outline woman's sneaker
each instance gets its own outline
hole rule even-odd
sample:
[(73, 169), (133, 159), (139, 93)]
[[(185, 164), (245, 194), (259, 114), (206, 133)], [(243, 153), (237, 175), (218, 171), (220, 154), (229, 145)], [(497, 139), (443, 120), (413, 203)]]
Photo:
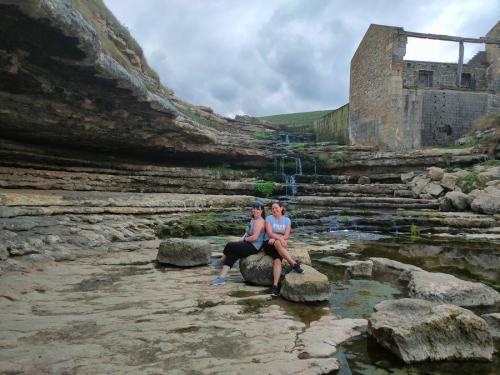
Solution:
[(299, 262), (297, 261), (293, 267), (292, 266), (293, 271), (297, 272), (298, 273), (303, 273), (304, 271), (305, 270), (301, 267)]
[(210, 285), (217, 286), (226, 284), (225, 283), (225, 278), (218, 276), (220, 277), (218, 277), (210, 282)]
[(274, 284), (271, 289), (271, 297), (278, 297), (280, 294), (280, 288), (278, 286), (274, 286)]

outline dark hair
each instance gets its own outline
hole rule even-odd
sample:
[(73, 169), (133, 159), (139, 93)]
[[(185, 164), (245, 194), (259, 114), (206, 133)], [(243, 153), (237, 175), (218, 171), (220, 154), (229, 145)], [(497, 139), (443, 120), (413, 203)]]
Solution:
[(271, 208), (273, 204), (277, 204), (281, 209), (282, 215), (285, 215), (286, 211), (286, 208), (283, 203), (282, 203), (278, 201), (271, 203)]
[[(262, 205), (261, 205), (256, 204), (251, 207), (253, 208), (260, 208), (262, 210), (261, 212), (261, 216), (264, 220), (265, 218), (265, 207)], [(253, 219), (253, 214), (251, 216)]]

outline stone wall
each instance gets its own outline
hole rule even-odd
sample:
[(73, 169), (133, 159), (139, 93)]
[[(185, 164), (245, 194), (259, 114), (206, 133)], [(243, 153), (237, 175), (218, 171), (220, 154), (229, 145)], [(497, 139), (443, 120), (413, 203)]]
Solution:
[[(487, 69), (488, 87), (491, 90), (498, 92), (500, 92), (500, 45), (486, 44), (486, 59), (489, 65)], [(500, 38), (500, 20), (486, 35), (487, 37), (494, 38)]]
[[(433, 62), (413, 61), (405, 60), (404, 69), (403, 82), (404, 88), (422, 88), (418, 78), (420, 70), (433, 72), (432, 76), (432, 85), (429, 87), (442, 89), (451, 88), (456, 88), (457, 70), (457, 64), (451, 63)], [(463, 65), (462, 73), (470, 74), (473, 82), (472, 89), (481, 90), (485, 90), (487, 87), (486, 76), (486, 67), (478, 66)], [(465, 82), (463, 82), (461, 87), (466, 87)]]
[(483, 92), (468, 92), (449, 90), (441, 90), (429, 89), (423, 90), (422, 123), (422, 135), (421, 142), (422, 146), (445, 145), (453, 142), (465, 134), (471, 127), (475, 120), (493, 108), (489, 103), (497, 100), (495, 95)]
[(344, 145), (349, 144), (349, 134), (348, 130), (349, 124), (349, 103), (328, 114), (320, 119), (314, 121), (313, 128), (316, 142), (332, 141)]
[(391, 148), (395, 146), (394, 131), (389, 131), (393, 121), (389, 116), (391, 100), (390, 89), (399, 86), (396, 81), (401, 80), (399, 71), (400, 67), (393, 65), (394, 56), (403, 57), (406, 38), (399, 43), (394, 42), (398, 37), (398, 28), (378, 25), (371, 25), (365, 35), (351, 61), (350, 90), (349, 138), (351, 144), (362, 145), (377, 145), (383, 148)]

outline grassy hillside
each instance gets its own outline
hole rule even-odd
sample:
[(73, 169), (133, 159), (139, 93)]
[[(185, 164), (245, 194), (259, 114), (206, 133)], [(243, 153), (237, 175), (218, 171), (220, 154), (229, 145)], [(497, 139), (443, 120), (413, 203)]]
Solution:
[(273, 124), (280, 125), (296, 125), (300, 126), (307, 125), (313, 126), (312, 125), (314, 121), (321, 118), (335, 110), (321, 110), (323, 111), (304, 112), (296, 113), (282, 114), (267, 116), (259, 117), (259, 119), (266, 121)]

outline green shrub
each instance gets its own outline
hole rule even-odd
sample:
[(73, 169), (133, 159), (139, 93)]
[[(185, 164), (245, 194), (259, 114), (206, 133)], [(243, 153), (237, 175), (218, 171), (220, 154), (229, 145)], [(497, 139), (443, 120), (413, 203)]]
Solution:
[(158, 224), (160, 223), (153, 225), (153, 231), (157, 238), (161, 239), (166, 237), (167, 233), (167, 228), (162, 224)]
[(260, 140), (262, 140), (266, 138), (266, 133), (262, 131), (256, 131), (254, 134), (254, 138)]
[(339, 152), (330, 156), (330, 157), (328, 160), (329, 164), (335, 164), (342, 163), (346, 161), (346, 157), (344, 153), (340, 152)]
[(415, 239), (419, 238), (419, 229), (417, 225), (413, 223), (410, 226), (410, 235), (411, 239)]
[(460, 187), (465, 194), (469, 194), (472, 190), (477, 189), (481, 189), (485, 187), (485, 184), (479, 181), (477, 173), (473, 171), (472, 171), (466, 176), (467, 177), (459, 178), (457, 182)]
[(276, 187), (276, 184), (273, 182), (259, 182), (255, 184), (255, 187), (256, 195), (267, 198), (269, 198), (272, 194)]

